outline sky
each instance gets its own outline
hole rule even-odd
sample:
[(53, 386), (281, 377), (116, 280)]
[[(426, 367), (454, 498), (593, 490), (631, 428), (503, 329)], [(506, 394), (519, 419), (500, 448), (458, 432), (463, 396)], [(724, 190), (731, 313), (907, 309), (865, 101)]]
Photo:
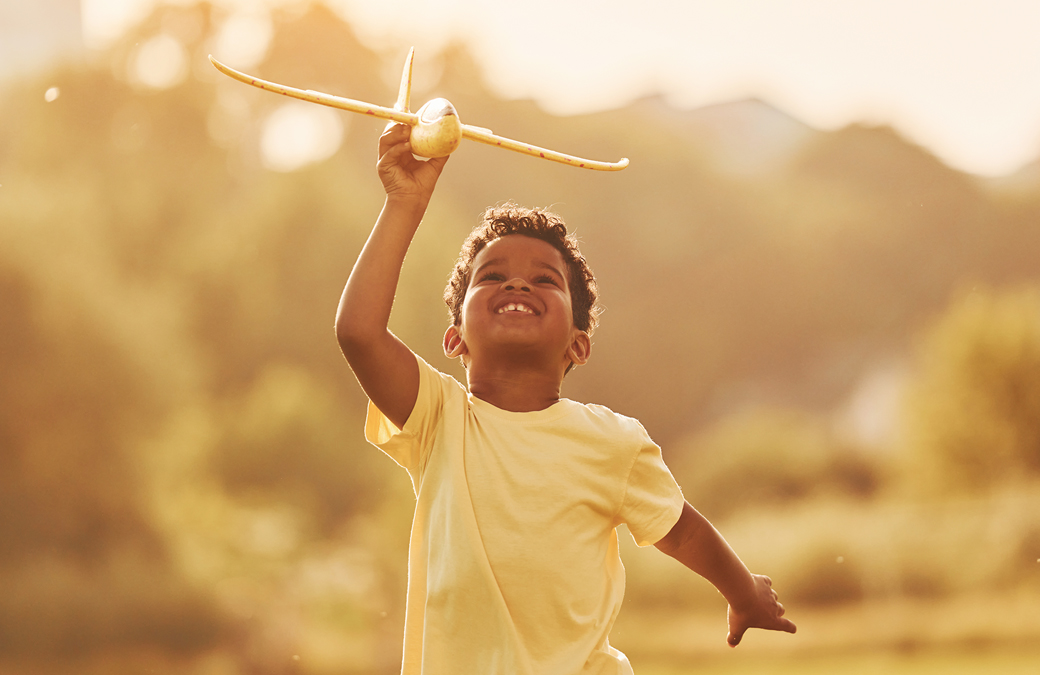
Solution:
[[(379, 49), (416, 45), (418, 59), (429, 57), (454, 40), (466, 43), (485, 69), (490, 87), (506, 98), (533, 98), (550, 113), (569, 114), (615, 108), (644, 95), (661, 94), (678, 107), (690, 108), (751, 97), (759, 98), (819, 129), (837, 129), (851, 123), (888, 124), (953, 167), (984, 176), (1007, 175), (1040, 157), (1040, 10), (1038, 0), (523, 0), (326, 0), (353, 24), (363, 41)], [(147, 12), (154, 0), (81, 0), (86, 44), (100, 47)], [(215, 0), (262, 31), (265, 8), (292, 0)]]

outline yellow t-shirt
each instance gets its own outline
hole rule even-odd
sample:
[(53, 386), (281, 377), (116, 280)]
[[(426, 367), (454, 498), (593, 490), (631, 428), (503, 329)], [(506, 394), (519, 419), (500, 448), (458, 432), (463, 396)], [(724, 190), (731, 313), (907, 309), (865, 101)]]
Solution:
[(419, 359), (420, 385), (416, 405), (401, 430), (370, 403), (365, 437), (409, 471), (417, 499), (409, 550), (409, 574), (402, 673), (406, 675), (619, 675), (633, 672), (626, 657), (608, 644), (608, 634), (620, 608), (625, 582), (615, 527), (625, 522), (639, 546), (651, 545), (668, 533), (681, 514), (684, 498), (655, 446), (639, 422), (596, 405), (587, 405), (564, 399), (544, 410), (526, 413), (504, 411), (471, 395), (456, 381)]

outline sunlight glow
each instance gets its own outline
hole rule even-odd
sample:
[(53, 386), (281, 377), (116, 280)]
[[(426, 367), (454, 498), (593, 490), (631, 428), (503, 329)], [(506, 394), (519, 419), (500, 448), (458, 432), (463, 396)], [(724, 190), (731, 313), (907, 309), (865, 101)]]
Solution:
[(216, 38), (215, 53), (219, 58), (238, 68), (250, 68), (259, 63), (265, 55), (273, 36), (273, 26), (269, 12), (264, 10), (239, 11), (227, 19), (222, 25)]
[(300, 101), (292, 101), (279, 107), (265, 120), (261, 138), (261, 154), (264, 167), (275, 171), (289, 172), (330, 157), (338, 150), (344, 136), (344, 119), (336, 111)]
[(186, 51), (179, 41), (169, 35), (161, 34), (142, 44), (132, 62), (132, 80), (154, 89), (166, 89), (181, 83), (187, 74), (188, 57)]
[(122, 34), (142, 20), (153, 7), (153, 0), (80, 0), (80, 7), (84, 43), (88, 48), (97, 49), (106, 48)]

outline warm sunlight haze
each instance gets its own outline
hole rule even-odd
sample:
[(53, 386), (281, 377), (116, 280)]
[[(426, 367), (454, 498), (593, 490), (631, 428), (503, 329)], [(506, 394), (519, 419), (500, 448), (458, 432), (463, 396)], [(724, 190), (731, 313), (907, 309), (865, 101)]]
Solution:
[[(1011, 0), (974, 0), (951, 3), (934, 0), (878, 0), (874, 2), (838, 3), (821, 0), (732, 0), (713, 2), (603, 0), (506, 2), (398, 0), (329, 0), (372, 44), (396, 48), (415, 43), (425, 59), (455, 39), (470, 44), (482, 60), (490, 86), (507, 97), (534, 98), (551, 113), (570, 114), (619, 106), (637, 97), (661, 93), (680, 107), (689, 108), (757, 96), (818, 129), (834, 129), (853, 122), (890, 124), (955, 167), (983, 175), (1009, 174), (1040, 156), (1040, 41), (1034, 37), (1040, 22), (1040, 4)], [(292, 1), (217, 0), (233, 13), (214, 49), (229, 65), (245, 68), (255, 63), (269, 32), (262, 8)], [(140, 17), (153, 0), (82, 0), (84, 27), (89, 45), (105, 44)]]
[[(414, 383), (379, 354), (410, 364), (395, 337), (438, 371), (459, 402), (508, 384), (515, 366), (530, 360), (540, 403), (597, 403), (642, 424), (689, 503), (714, 524), (750, 570), (770, 577), (797, 634), (750, 630), (736, 649), (727, 645), (727, 600), (714, 586), (621, 525), (616, 542), (625, 568), (623, 605), (615, 618), (591, 621), (640, 675), (1035, 675), (1040, 672), (1040, 27), (1040, 2), (997, 0), (525, 0), (0, 0), (0, 675), (399, 675), (409, 606), (410, 542), (453, 541), (412, 525), (417, 499), (466, 498), (471, 484), (438, 487), (446, 455), (390, 440), (401, 466), (365, 439), (394, 431), (377, 419), (360, 380), (395, 400), (417, 388), (431, 410), (432, 372)], [(569, 358), (583, 360), (590, 349), (572, 326), (581, 293), (567, 304), (542, 255), (508, 242), (492, 268), (475, 270), (476, 287), (455, 280), (465, 320), (456, 327), (442, 297), (463, 243), (486, 209), (510, 201), (559, 213), (594, 273), (602, 308), (588, 361), (556, 379), (564, 361), (534, 358), (532, 345), (569, 345)], [(453, 103), (463, 123), (579, 157), (632, 161), (623, 171), (589, 171), (467, 140), (445, 162), (413, 163), (402, 145), (376, 165), (385, 119), (284, 97), (221, 74), (208, 56), (261, 80), (391, 107), (410, 45), (415, 47), (411, 111), (439, 96)], [(560, 507), (577, 474), (547, 442), (526, 442), (511, 461), (540, 472), (528, 482), (502, 463), (500, 487), (517, 497), (498, 542), (531, 601), (562, 564), (532, 566), (513, 553), (563, 552), (541, 534), (584, 510), (622, 514), (604, 500)], [(502, 459), (466, 443), (453, 476)], [(445, 565), (468, 591), (478, 545), (468, 563)], [(713, 548), (681, 545), (665, 534), (664, 549), (684, 555)], [(565, 555), (571, 581), (596, 567)], [(500, 578), (474, 596), (496, 607)], [(421, 412), (402, 437), (427, 435)], [(510, 364), (487, 377), (488, 353)], [(610, 490), (649, 505), (648, 491)], [(531, 625), (552, 638), (570, 634), (537, 621)], [(604, 543), (616, 533), (605, 518), (595, 536)], [(579, 264), (563, 286), (582, 288)]]
[(279, 171), (292, 171), (313, 162), (327, 158), (336, 152), (342, 140), (344, 127), (343, 118), (331, 109), (299, 101), (292, 101), (283, 104), (273, 111), (264, 123), (260, 147), (265, 167)]
[(187, 74), (187, 55), (182, 45), (174, 38), (168, 35), (159, 35), (139, 46), (134, 60), (131, 74), (132, 80), (155, 89), (165, 89), (180, 83)]

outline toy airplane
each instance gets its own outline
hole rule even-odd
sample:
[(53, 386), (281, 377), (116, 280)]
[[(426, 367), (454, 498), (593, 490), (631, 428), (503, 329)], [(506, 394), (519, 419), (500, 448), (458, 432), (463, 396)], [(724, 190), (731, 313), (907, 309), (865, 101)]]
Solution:
[(413, 126), (410, 138), (413, 154), (428, 158), (447, 156), (456, 149), (464, 138), (577, 167), (605, 171), (618, 171), (628, 166), (629, 160), (624, 158), (617, 162), (606, 162), (584, 159), (498, 136), (487, 129), (461, 123), (453, 105), (444, 98), (436, 98), (426, 103), (415, 113), (409, 111), (413, 57), (414, 47), (409, 51), (403, 70), (398, 99), (392, 109), (310, 90), (302, 90), (262, 80), (237, 71), (221, 63), (210, 55), (209, 59), (218, 70), (232, 78), (259, 88), (303, 100)]

